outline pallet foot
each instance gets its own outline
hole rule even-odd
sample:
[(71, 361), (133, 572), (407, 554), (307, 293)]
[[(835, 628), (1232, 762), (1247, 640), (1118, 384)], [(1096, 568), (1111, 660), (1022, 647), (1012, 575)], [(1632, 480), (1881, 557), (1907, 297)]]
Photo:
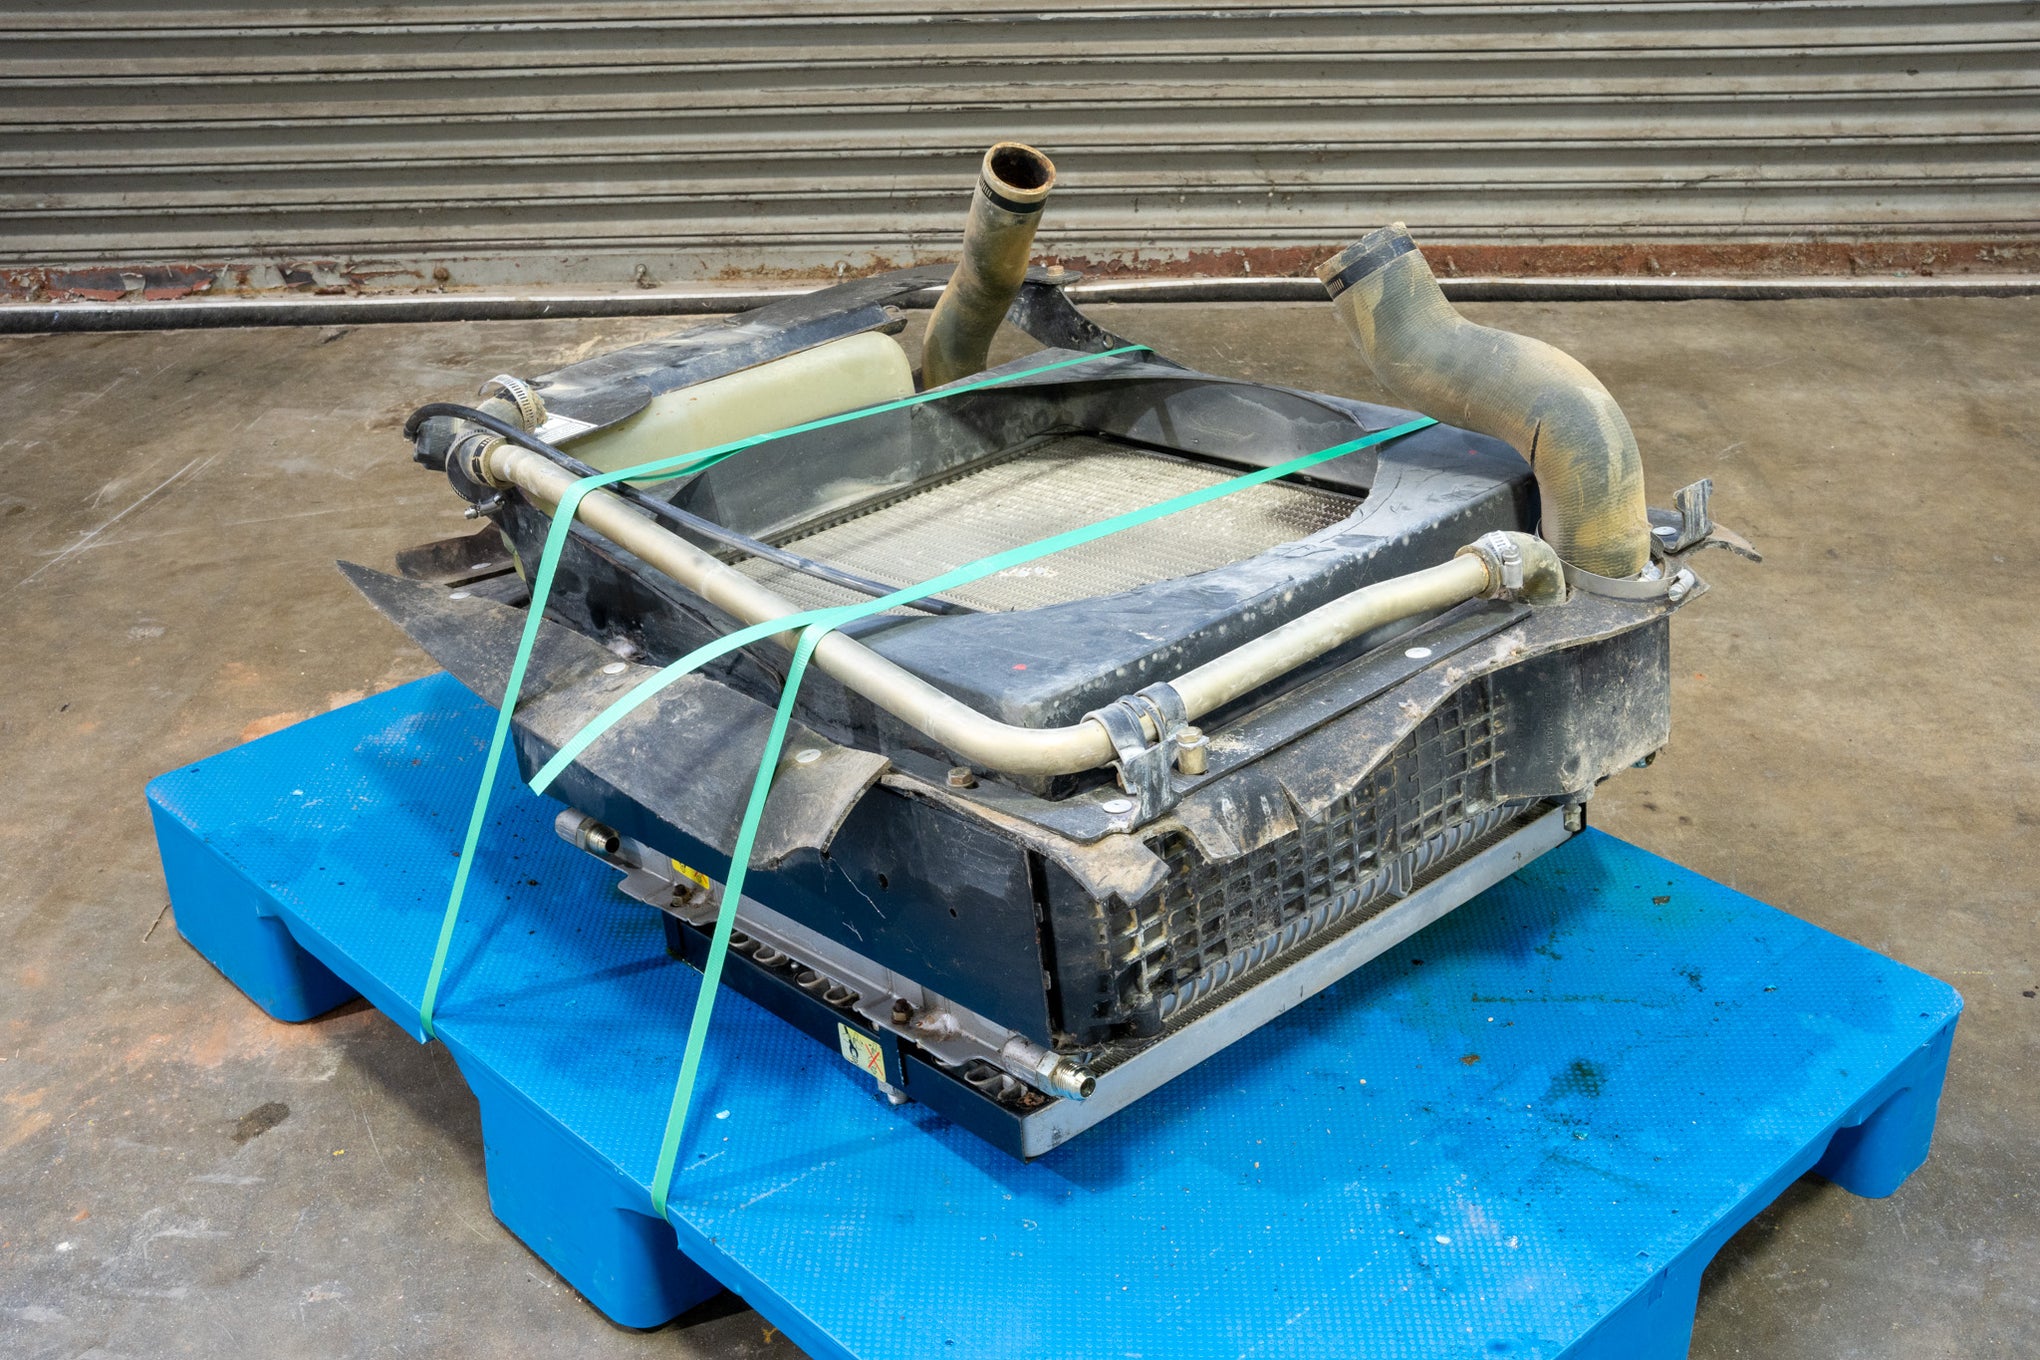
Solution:
[(1893, 1078), (1899, 1087), (1858, 1122), (1838, 1130), (1813, 1171), (1854, 1194), (1870, 1199), (1890, 1197), (1928, 1156), (1955, 1028), (1951, 1024), (1913, 1054)]
[(151, 808), (177, 930), (183, 938), (271, 1017), (286, 1022), (306, 1022), (354, 999), (359, 993), (296, 942), (274, 910), (272, 893), (241, 875), (214, 849), (152, 799)]
[(630, 1193), (638, 1188), (557, 1123), (449, 1041), (448, 1046), (479, 1101), (490, 1203), (496, 1218), (603, 1313), (625, 1328), (655, 1328), (721, 1292), (722, 1286), (680, 1251), (673, 1226), (653, 1215), (648, 1201)]

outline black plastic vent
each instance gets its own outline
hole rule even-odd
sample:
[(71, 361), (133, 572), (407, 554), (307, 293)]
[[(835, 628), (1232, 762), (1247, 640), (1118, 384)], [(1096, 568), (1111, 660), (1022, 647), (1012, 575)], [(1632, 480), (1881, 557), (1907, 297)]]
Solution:
[(1119, 911), (1112, 919), (1111, 956), (1120, 963), (1117, 994), (1123, 1000), (1154, 997), (1165, 1019), (1204, 999), (1278, 952), (1364, 920), (1411, 891), (1416, 875), (1497, 827), (1517, 810), (1495, 806), (1490, 770), (1500, 753), (1502, 722), (1484, 677), (1461, 689), (1430, 715), (1353, 791), (1335, 801), (1324, 816), (1230, 863), (1207, 864), (1182, 833), (1169, 833), (1154, 846), (1173, 871), (1160, 893), (1139, 911)]

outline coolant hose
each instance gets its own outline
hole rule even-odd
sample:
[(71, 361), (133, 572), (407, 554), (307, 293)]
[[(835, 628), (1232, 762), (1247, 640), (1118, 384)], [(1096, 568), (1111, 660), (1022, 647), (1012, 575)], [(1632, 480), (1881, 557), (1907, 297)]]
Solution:
[(923, 345), (922, 386), (931, 389), (975, 374), (985, 369), (993, 336), (1015, 299), (1024, 279), (1041, 210), (1056, 177), (1050, 158), (1022, 143), (1000, 142), (986, 152), (966, 223), (962, 257), (934, 308)]
[(1615, 578), (1636, 576), (1649, 562), (1650, 537), (1640, 456), (1633, 432), (1614, 398), (1582, 363), (1543, 341), (1469, 322), (1450, 305), (1406, 229), (1399, 223), (1371, 233), (1318, 268), (1319, 276), (1373, 374), (1395, 399), (1437, 419), (1506, 440), (1523, 454), (1535, 474), (1542, 505), (1542, 534), (1564, 561), (1591, 573)]

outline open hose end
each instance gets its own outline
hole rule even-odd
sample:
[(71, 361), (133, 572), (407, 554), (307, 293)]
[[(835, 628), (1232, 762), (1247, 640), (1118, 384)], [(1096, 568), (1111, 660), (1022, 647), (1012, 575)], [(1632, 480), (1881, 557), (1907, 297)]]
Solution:
[(1049, 157), (1034, 147), (1019, 142), (1001, 141), (988, 149), (981, 164), (980, 185), (997, 206), (1010, 212), (1021, 213), (1038, 211), (1054, 186), (1057, 171)]
[(1331, 298), (1336, 299), (1354, 283), (1376, 272), (1399, 256), (1417, 252), (1417, 246), (1402, 222), (1395, 222), (1368, 234), (1318, 266), (1317, 275)]

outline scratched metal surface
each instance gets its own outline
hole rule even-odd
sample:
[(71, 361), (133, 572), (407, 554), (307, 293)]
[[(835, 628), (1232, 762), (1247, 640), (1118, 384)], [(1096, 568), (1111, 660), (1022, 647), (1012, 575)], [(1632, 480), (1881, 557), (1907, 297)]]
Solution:
[[(851, 1066), (738, 997), (722, 1000), (672, 1205), (683, 1248), (814, 1353), (1081, 1356), (1556, 1356), (1729, 1216), (1950, 1020), (1959, 1003), (1947, 986), (1600, 833), (1589, 833), (1103, 1126), (1030, 1166), (1017, 1163), (917, 1107), (889, 1109)], [(489, 710), (440, 676), (400, 688), (160, 778), (151, 796), (267, 889), (290, 917), (389, 988), (378, 1004), (410, 1024)], [(615, 892), (611, 874), (552, 835), (553, 804), (520, 790), (498, 797), (438, 1018), (447, 1039), (559, 1119), (640, 1188), (647, 1184), (697, 976), (663, 956), (656, 914)]]

